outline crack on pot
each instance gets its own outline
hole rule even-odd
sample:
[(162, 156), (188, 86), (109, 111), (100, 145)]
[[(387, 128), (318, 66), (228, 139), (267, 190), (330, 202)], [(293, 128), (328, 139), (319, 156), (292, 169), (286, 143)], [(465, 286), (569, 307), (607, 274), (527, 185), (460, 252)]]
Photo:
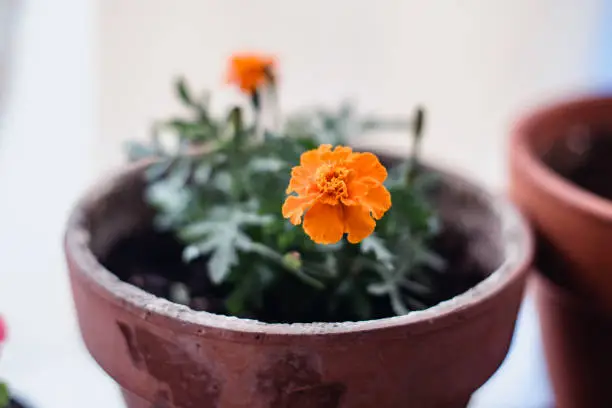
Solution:
[(117, 322), (118, 326), (125, 340), (132, 363), (139, 369), (144, 369), (144, 363), (143, 358), (139, 351), (137, 346), (134, 341), (134, 337), (132, 332), (130, 328), (127, 324), (121, 322)]
[(308, 408), (312, 407), (329, 408), (336, 408), (340, 406), (341, 399), (346, 390), (346, 386), (341, 383), (330, 383), (328, 384), (322, 384), (294, 390), (287, 395), (283, 407), (290, 408)]
[(145, 370), (153, 377), (166, 386), (168, 390), (160, 390), (156, 395), (152, 406), (156, 408), (168, 406), (168, 401), (178, 408), (218, 408), (221, 389), (221, 384), (200, 361), (196, 362), (189, 356), (187, 352), (174, 344), (153, 334), (146, 330), (138, 327), (132, 329), (124, 323), (118, 323), (119, 328), (126, 342), (130, 357), (137, 368)]
[(257, 390), (271, 399), (270, 408), (306, 408), (310, 407), (327, 408), (338, 408), (346, 389), (344, 384), (337, 382), (324, 382), (316, 360), (314, 356), (292, 352), (288, 352), (278, 358), (272, 358), (270, 366), (263, 369), (257, 374)]

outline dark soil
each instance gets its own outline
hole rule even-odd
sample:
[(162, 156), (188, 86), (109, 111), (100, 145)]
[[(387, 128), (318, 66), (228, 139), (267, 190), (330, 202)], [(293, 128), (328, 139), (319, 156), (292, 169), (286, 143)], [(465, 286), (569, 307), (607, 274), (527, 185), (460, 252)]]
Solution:
[[(182, 247), (172, 235), (151, 231), (119, 241), (102, 262), (108, 270), (112, 271), (121, 279), (159, 297), (171, 299), (171, 287), (180, 282), (188, 286), (189, 298), (188, 304), (192, 309), (200, 311), (204, 310), (219, 314), (228, 314), (224, 306), (224, 300), (228, 292), (227, 288), (213, 286), (208, 279), (205, 261), (187, 264), (181, 261)], [(419, 303), (412, 306), (415, 310), (429, 307), (462, 293), (474, 286), (486, 277), (486, 272), (469, 256), (465, 246), (468, 241), (465, 236), (451, 229), (445, 229), (432, 243), (432, 250), (446, 260), (447, 267), (443, 271), (425, 270), (421, 275), (429, 280), (423, 284), (434, 289), (429, 293), (416, 295)], [(297, 279), (294, 284), (285, 282), (282, 290), (270, 290), (264, 297), (262, 312), (254, 316), (245, 316), (269, 322), (314, 322), (359, 320), (354, 311), (352, 305), (348, 305), (332, 317), (328, 315), (325, 299), (328, 294), (321, 294), (319, 290), (307, 296), (290, 296), (285, 293), (302, 293), (309, 288)], [(388, 299), (384, 297), (379, 297), (372, 303), (374, 318), (390, 317), (394, 315)], [(309, 299), (308, 304), (304, 304), (304, 299)]]
[(563, 140), (552, 147), (550, 151), (544, 156), (544, 161), (556, 172), (577, 185), (603, 198), (612, 200), (612, 132), (593, 132)]

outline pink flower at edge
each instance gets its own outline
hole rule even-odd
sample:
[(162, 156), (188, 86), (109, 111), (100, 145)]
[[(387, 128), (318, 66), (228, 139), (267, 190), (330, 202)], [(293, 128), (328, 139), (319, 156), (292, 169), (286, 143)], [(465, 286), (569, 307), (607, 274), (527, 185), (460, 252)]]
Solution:
[(7, 334), (7, 332), (6, 325), (4, 320), (1, 315), (0, 318), (0, 344), (4, 342), (6, 338)]

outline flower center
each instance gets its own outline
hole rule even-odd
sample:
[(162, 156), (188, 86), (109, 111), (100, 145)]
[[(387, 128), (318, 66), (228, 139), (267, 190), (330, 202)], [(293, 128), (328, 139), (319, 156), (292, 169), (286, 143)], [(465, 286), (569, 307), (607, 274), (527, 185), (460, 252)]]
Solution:
[(346, 184), (346, 180), (350, 172), (351, 171), (343, 167), (334, 167), (330, 165), (323, 165), (316, 171), (315, 179), (317, 186), (323, 197), (321, 197), (323, 201), (328, 204), (337, 204), (340, 199), (348, 197), (348, 189)]

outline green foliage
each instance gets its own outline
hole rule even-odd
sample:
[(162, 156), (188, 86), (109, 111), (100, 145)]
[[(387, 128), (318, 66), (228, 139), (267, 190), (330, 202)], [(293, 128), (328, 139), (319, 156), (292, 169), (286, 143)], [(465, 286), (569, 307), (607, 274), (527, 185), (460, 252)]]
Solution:
[[(148, 185), (146, 199), (157, 211), (156, 224), (159, 229), (172, 231), (184, 245), (183, 260), (188, 263), (204, 261), (211, 294), (223, 297), (225, 311), (230, 314), (279, 321), (324, 321), (370, 319), (428, 307), (425, 300), (432, 287), (428, 276), (443, 268), (444, 262), (428, 248), (439, 222), (427, 198), (436, 181), (418, 169), (418, 157), (394, 164), (386, 184), (392, 195), (393, 206), (378, 224), (375, 233), (356, 246), (343, 241), (335, 245), (317, 245), (306, 236), (301, 227), (295, 227), (282, 217), (281, 210), (292, 167), (298, 164), (302, 153), (323, 143), (348, 144), (352, 136), (382, 128), (413, 130), (415, 145), (420, 142), (424, 121), (423, 110), (418, 110), (415, 119), (382, 121), (370, 118), (361, 118), (350, 104), (344, 104), (336, 111), (318, 109), (290, 117), (282, 129), (267, 130), (261, 134), (256, 123), (247, 123), (240, 108), (232, 108), (224, 121), (213, 119), (209, 113), (206, 97), (196, 98), (183, 79), (176, 82), (177, 95), (189, 112), (189, 117), (172, 119), (155, 125), (149, 143), (130, 143), (128, 152), (133, 161), (151, 157), (155, 161), (147, 170)], [(173, 138), (170, 146), (161, 142), (160, 132), (169, 132)], [(255, 113), (265, 111), (266, 106), (258, 106)]]
[(9, 391), (7, 385), (4, 383), (0, 382), (0, 408), (8, 408), (10, 401)]

